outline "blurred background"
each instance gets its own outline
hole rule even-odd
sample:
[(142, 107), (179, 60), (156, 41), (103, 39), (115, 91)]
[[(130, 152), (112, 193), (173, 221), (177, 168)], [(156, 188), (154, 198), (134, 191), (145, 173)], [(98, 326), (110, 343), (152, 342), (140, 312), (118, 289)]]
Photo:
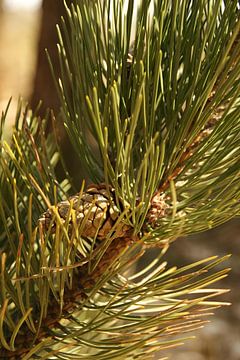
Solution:
[[(58, 113), (59, 105), (45, 54), (45, 48), (49, 49), (56, 71), (57, 67), (56, 45), (57, 39), (55, 27), (64, 11), (63, 1), (49, 0), (0, 0), (0, 112), (5, 109), (10, 97), (13, 97), (9, 116), (8, 131), (11, 132), (11, 118), (13, 122), (19, 96), (28, 101), (33, 108), (38, 104), (39, 100), (43, 100), (42, 115), (48, 106)], [(232, 306), (219, 309), (211, 319), (211, 323), (196, 333), (196, 339), (188, 341), (185, 345), (175, 350), (167, 351), (166, 355), (175, 360), (240, 360), (240, 219), (234, 219), (226, 224), (208, 232), (177, 240), (171, 247), (166, 256), (169, 266), (174, 265), (181, 266), (215, 254), (220, 255), (233, 254), (226, 266), (233, 268), (227, 279), (222, 280), (221, 287), (230, 288), (231, 292), (226, 294), (222, 297), (223, 301), (231, 302)], [(153, 249), (148, 256), (154, 256)]]
[(20, 94), (23, 98), (28, 98), (32, 90), (34, 74), (36, 66), (36, 62), (37, 46), (41, 12), (41, 1), (36, 1), (30, 0), (28, 1), (0, 0), (0, 110), (4, 110), (10, 97), (13, 97), (11, 109), (13, 114)]

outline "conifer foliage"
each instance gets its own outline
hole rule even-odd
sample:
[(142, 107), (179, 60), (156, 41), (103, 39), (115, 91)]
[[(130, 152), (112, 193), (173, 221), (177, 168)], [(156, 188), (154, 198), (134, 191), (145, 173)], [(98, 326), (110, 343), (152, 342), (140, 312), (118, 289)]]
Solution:
[[(240, 13), (238, 1), (144, 0), (76, 0), (66, 11), (64, 18), (57, 28), (59, 39), (58, 49), (61, 74), (55, 81), (62, 107), (60, 117), (50, 113), (43, 119), (20, 103), (11, 140), (5, 141), (4, 130), (8, 109), (3, 113), (1, 122), (0, 187), (0, 359), (152, 359), (156, 352), (164, 359), (164, 349), (181, 344), (187, 332), (191, 332), (204, 324), (204, 316), (223, 303), (216, 301), (215, 297), (225, 292), (210, 285), (226, 276), (229, 271), (218, 266), (227, 258), (211, 257), (181, 268), (168, 268), (163, 258), (171, 243), (180, 236), (198, 232), (217, 226), (240, 213), (240, 40)], [(89, 185), (81, 184), (75, 189), (62, 153), (56, 130), (58, 121), (62, 121), (74, 149), (79, 156), (79, 164), (88, 174)], [(157, 247), (156, 258), (137, 273), (134, 266), (148, 247)], [(65, 171), (66, 179), (58, 180), (55, 167), (60, 163)], [(46, 123), (53, 122), (53, 133), (46, 132)]]

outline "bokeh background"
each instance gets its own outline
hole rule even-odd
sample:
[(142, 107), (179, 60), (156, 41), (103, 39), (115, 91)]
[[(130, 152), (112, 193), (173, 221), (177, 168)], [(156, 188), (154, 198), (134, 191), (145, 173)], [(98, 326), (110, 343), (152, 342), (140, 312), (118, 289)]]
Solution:
[[(46, 58), (44, 49), (48, 47), (54, 62), (56, 57), (56, 35), (55, 26), (63, 12), (63, 2), (59, 0), (0, 0), (0, 112), (5, 109), (10, 97), (12, 97), (7, 130), (10, 134), (19, 96), (30, 103), (32, 107), (36, 106), (39, 100), (43, 100), (42, 113), (50, 106), (58, 113), (59, 105)], [(223, 296), (222, 300), (233, 304), (229, 307), (225, 307), (216, 311), (210, 323), (196, 333), (196, 339), (187, 341), (185, 345), (175, 350), (166, 351), (166, 355), (175, 360), (240, 360), (240, 219), (233, 219), (226, 224), (204, 233), (177, 240), (171, 247), (166, 256), (169, 265), (181, 266), (215, 254), (223, 256), (229, 253), (233, 254), (226, 266), (233, 268), (229, 276), (220, 283), (222, 287), (231, 289), (231, 291)], [(154, 257), (154, 250), (148, 255)]]

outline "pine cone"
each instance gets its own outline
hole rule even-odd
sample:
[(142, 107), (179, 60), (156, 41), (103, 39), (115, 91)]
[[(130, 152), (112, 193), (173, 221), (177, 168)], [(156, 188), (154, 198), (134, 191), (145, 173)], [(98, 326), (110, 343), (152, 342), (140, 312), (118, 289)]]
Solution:
[(166, 196), (165, 193), (161, 193), (157, 192), (153, 197), (151, 201), (151, 205), (146, 217), (145, 223), (148, 227), (149, 224), (152, 228), (158, 226), (158, 220), (166, 216), (167, 210), (168, 210), (170, 206), (168, 205), (167, 201), (170, 198)]
[[(68, 217), (71, 204), (72, 202), (72, 211), (75, 212), (76, 223), (80, 227), (85, 220), (84, 228), (81, 228), (81, 236), (94, 238), (96, 236), (98, 240), (103, 240), (111, 230), (117, 221), (121, 211), (116, 205), (114, 189), (110, 188), (107, 192), (106, 186), (102, 184), (100, 185), (93, 185), (89, 186), (86, 192), (83, 192), (81, 197), (77, 194), (64, 201), (59, 202), (56, 207), (63, 224), (64, 224)], [(49, 226), (51, 225), (51, 232), (54, 233), (56, 229), (56, 222), (52, 220), (54, 216), (51, 209), (48, 209), (41, 217), (39, 221), (42, 225), (45, 233), (49, 230)], [(130, 229), (130, 226), (121, 221), (116, 226), (114, 230), (114, 237), (124, 237)], [(73, 215), (70, 218), (68, 229), (71, 233), (72, 227), (72, 221)]]

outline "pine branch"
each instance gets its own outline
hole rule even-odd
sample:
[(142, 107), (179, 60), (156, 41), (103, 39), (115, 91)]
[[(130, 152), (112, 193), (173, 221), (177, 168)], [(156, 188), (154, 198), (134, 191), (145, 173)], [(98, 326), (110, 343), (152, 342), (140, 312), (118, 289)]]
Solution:
[[(83, 183), (79, 193), (70, 196), (74, 191), (70, 184), (70, 175), (66, 172), (66, 179), (59, 184), (55, 174), (56, 165), (62, 158), (59, 144), (54, 136), (45, 134), (46, 120), (40, 119), (27, 109), (22, 112), (20, 104), (11, 141), (1, 140), (0, 167), (0, 224), (2, 231), (0, 238), (1, 260), (0, 271), (0, 358), (57, 358), (120, 359), (151, 358), (157, 348), (162, 351), (181, 342), (177, 336), (196, 329), (204, 323), (203, 316), (222, 304), (213, 298), (225, 290), (208, 287), (227, 275), (228, 269), (222, 270), (217, 267), (227, 258), (212, 257), (179, 269), (175, 268), (168, 269), (162, 258), (170, 243), (180, 235), (201, 231), (225, 221), (239, 213), (239, 175), (240, 145), (239, 97), (240, 79), (239, 7), (237, 1), (225, 2), (219, 1), (180, 2), (156, 1), (151, 9), (151, 1), (140, 1), (134, 26), (134, 0), (126, 2), (80, 0), (67, 9), (66, 18), (58, 29), (61, 79), (54, 79), (62, 102), (62, 114), (68, 135), (94, 183), (85, 189)], [(160, 255), (142, 271), (129, 275), (130, 270), (149, 245), (162, 248)], [(0, 131), (2, 137), (7, 110), (2, 116)], [(88, 143), (87, 132), (91, 134), (93, 141)]]
[[(10, 217), (10, 207), (3, 201), (1, 217), (6, 233), (1, 239), (1, 249), (5, 243), (6, 252), (1, 255), (1, 312), (0, 336), (2, 345), (1, 358), (36, 358), (40, 353), (42, 358), (52, 358), (56, 355), (66, 357), (66, 351), (73, 352), (73, 356), (98, 356), (103, 359), (111, 359), (127, 355), (131, 357), (137, 355), (141, 358), (142, 351), (150, 357), (157, 344), (160, 350), (179, 344), (179, 339), (173, 339), (176, 334), (191, 331), (205, 322), (201, 320), (204, 308), (219, 306), (220, 302), (212, 301), (211, 297), (222, 294), (223, 290), (204, 289), (212, 283), (226, 276), (228, 270), (220, 270), (211, 274), (212, 269), (224, 260), (214, 258), (201, 261), (181, 269), (174, 268), (165, 270), (166, 264), (160, 260), (166, 250), (151, 264), (143, 271), (129, 278), (120, 275), (143, 254), (136, 246), (143, 246), (142, 241), (132, 238), (130, 232), (122, 233), (122, 239), (115, 236), (120, 232), (108, 232), (105, 239), (96, 237), (86, 238), (87, 221), (77, 223), (77, 207), (74, 212), (73, 200), (68, 201), (69, 206), (66, 211), (66, 200), (51, 207), (51, 191), (46, 195), (39, 186), (35, 178), (40, 182), (45, 173), (45, 169), (49, 169), (54, 157), (54, 142), (51, 136), (43, 141), (43, 151), (39, 151), (39, 145), (35, 146), (44, 133), (44, 125), (35, 118), (29, 118), (25, 111), (24, 121), (19, 121), (18, 129), (14, 130), (13, 140), (18, 139), (9, 146), (4, 144), (1, 160), (4, 165), (6, 160), (11, 171), (6, 171), (6, 165), (2, 167), (3, 171), (1, 178), (1, 194), (9, 195), (9, 204), (19, 216)], [(49, 207), (48, 216), (52, 213), (51, 221), (46, 223), (41, 219), (34, 224), (34, 219), (39, 209), (34, 206), (46, 203)], [(91, 206), (85, 214), (85, 220), (90, 218), (96, 203), (96, 189), (89, 188)], [(30, 161), (32, 174), (23, 175), (26, 159), (31, 159), (31, 153), (35, 160)], [(79, 208), (82, 201), (86, 196), (82, 188), (78, 201)], [(28, 208), (23, 206), (23, 194), (28, 196)], [(15, 249), (13, 241), (19, 232), (19, 244)], [(123, 217), (118, 217), (115, 228), (123, 221)], [(2, 191), (8, 182), (8, 193)], [(24, 144), (24, 156), (20, 150)], [(64, 205), (65, 211), (57, 210)], [(112, 331), (112, 337), (108, 331), (110, 326)], [(128, 248), (131, 243), (136, 243), (133, 247)], [(59, 196), (64, 196), (64, 192), (60, 191)], [(49, 177), (54, 175), (54, 167)], [(100, 186), (97, 190), (105, 190)], [(199, 293), (194, 294), (197, 288)], [(105, 197), (108, 193), (103, 191)]]

